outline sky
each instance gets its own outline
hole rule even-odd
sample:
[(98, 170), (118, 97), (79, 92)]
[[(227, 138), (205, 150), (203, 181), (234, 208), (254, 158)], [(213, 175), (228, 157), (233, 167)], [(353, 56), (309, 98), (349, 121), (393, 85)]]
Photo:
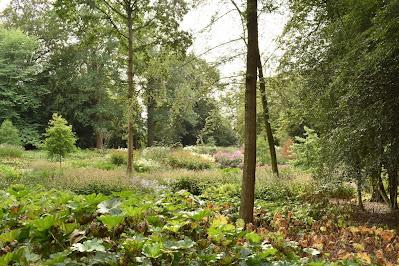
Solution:
[[(215, 64), (221, 72), (222, 79), (228, 80), (245, 70), (245, 43), (241, 40), (230, 42), (241, 37), (243, 30), (240, 17), (232, 4), (228, 1), (218, 0), (220, 1), (210, 0), (189, 12), (185, 17), (182, 24), (182, 29), (189, 31), (194, 37), (193, 45), (190, 49), (196, 54), (199, 55), (210, 63)], [(259, 18), (259, 43), (263, 61), (272, 56), (278, 56), (280, 52), (275, 40), (281, 33), (286, 21), (286, 14), (276, 13), (272, 14), (262, 14)], [(275, 64), (265, 66), (267, 76), (272, 74)], [(0, 11), (6, 7), (10, 0), (0, 0)], [(220, 63), (224, 59), (230, 58), (235, 56), (235, 59)], [(211, 23), (213, 17), (222, 17), (215, 22)], [(210, 23), (212, 26), (204, 30)], [(209, 48), (212, 51), (208, 52)]]

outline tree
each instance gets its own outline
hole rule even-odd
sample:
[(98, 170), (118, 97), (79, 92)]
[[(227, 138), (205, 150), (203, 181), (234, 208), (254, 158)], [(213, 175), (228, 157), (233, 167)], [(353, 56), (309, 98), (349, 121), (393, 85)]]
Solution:
[(244, 159), (243, 174), (241, 194), (240, 216), (244, 221), (246, 223), (253, 223), (254, 194), (255, 190), (256, 151), (256, 92), (258, 57), (258, 35), (257, 12), (257, 0), (247, 0), (247, 10), (246, 12), (247, 22), (248, 42), (247, 49), (246, 84), (245, 93), (245, 136)]
[[(316, 1), (294, 0), (289, 2), (292, 16), (286, 28), (284, 45), (287, 51), (282, 61), (281, 71), (300, 77), (299, 92), (301, 105), (307, 107), (304, 116), (306, 120), (320, 135), (322, 160), (319, 167), (326, 169), (342, 168), (345, 175), (349, 175), (358, 181), (359, 192), (366, 182), (367, 174), (374, 176), (374, 186), (384, 200), (387, 196), (379, 180), (382, 167), (387, 170), (390, 197), (389, 204), (392, 209), (397, 209), (398, 168), (399, 164), (399, 126), (398, 122), (399, 114), (398, 62), (399, 50), (397, 44), (399, 40), (398, 8), (399, 0), (379, 1), (351, 1), (347, 0), (331, 1)], [(359, 204), (361, 207), (361, 197), (359, 193)], [(341, 174), (336, 178), (344, 178)]]
[(61, 168), (61, 163), (63, 158), (74, 151), (76, 147), (75, 148), (76, 139), (74, 134), (72, 130), (72, 126), (68, 125), (66, 120), (56, 113), (51, 117), (53, 118), (49, 122), (49, 126), (46, 130), (45, 136), (46, 138), (44, 142), (44, 149), (47, 150), (49, 157), (53, 158), (57, 158)]
[(35, 145), (38, 141), (38, 123), (37, 114), (41, 107), (41, 98), (47, 93), (46, 89), (41, 86), (37, 83), (36, 76), (39, 67), (35, 64), (34, 55), (38, 45), (37, 40), (28, 36), (19, 30), (8, 30), (0, 26), (0, 116), (0, 120), (10, 119), (21, 131), (21, 137), (24, 145)]
[(20, 136), (19, 131), (12, 123), (9, 119), (3, 121), (0, 127), (0, 144), (18, 145), (17, 146), (21, 145), (21, 140)]
[(118, 38), (121, 45), (121, 50), (125, 51), (127, 55), (126, 73), (127, 79), (127, 112), (128, 124), (127, 128), (128, 134), (128, 152), (127, 175), (130, 178), (133, 172), (133, 142), (134, 116), (138, 114), (137, 91), (134, 86), (134, 75), (137, 74), (134, 68), (139, 69), (139, 65), (133, 62), (137, 57), (137, 53), (143, 49), (157, 45), (173, 45), (183, 41), (187, 41), (189, 35), (179, 30), (179, 22), (185, 12), (187, 12), (187, 4), (183, 1), (167, 1), (163, 0), (153, 1), (135, 1), (131, 0), (115, 1), (108, 0), (86, 1), (81, 1), (77, 0), (72, 2), (63, 0), (58, 0), (56, 6), (65, 7), (67, 13), (79, 12), (83, 6), (93, 8), (97, 10), (100, 17), (107, 21), (113, 29), (112, 33)]

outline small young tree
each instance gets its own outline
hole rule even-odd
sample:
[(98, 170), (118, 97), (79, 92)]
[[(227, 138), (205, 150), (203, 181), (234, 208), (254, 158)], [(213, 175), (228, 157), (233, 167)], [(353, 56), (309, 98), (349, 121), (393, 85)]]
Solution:
[(19, 130), (12, 124), (11, 120), (7, 120), (9, 119), (3, 121), (0, 127), (0, 144), (5, 144), (14, 145), (18, 146), (21, 145), (21, 139), (19, 134)]
[(62, 159), (67, 155), (75, 150), (75, 146), (76, 140), (74, 133), (72, 132), (72, 128), (62, 116), (55, 113), (52, 118), (49, 122), (49, 126), (46, 130), (45, 134), (46, 138), (44, 143), (44, 147), (48, 152), (49, 157), (57, 158), (61, 166)]

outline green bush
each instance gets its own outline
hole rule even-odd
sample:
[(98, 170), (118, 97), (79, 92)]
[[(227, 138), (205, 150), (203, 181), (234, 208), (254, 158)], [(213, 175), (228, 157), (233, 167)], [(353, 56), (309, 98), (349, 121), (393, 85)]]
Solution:
[(294, 165), (298, 166), (311, 171), (315, 171), (319, 165), (320, 161), (320, 153), (321, 149), (320, 144), (320, 140), (316, 132), (312, 129), (305, 127), (305, 138), (297, 137), (295, 139), (296, 143), (293, 144), (293, 149), (296, 156), (296, 159), (293, 161)]
[(19, 131), (12, 123), (10, 120), (4, 120), (1, 125), (0, 128), (0, 144), (6, 144), (18, 146), (21, 145), (21, 140), (20, 136)]
[(22, 174), (21, 172), (13, 167), (6, 165), (0, 165), (0, 186), (3, 187), (7, 187), (7, 186), (16, 182), (21, 179)]
[(171, 149), (167, 147), (156, 146), (154, 147), (149, 147), (144, 149), (142, 153), (142, 157), (148, 159), (154, 160), (160, 162), (164, 161), (167, 157), (168, 155), (171, 151)]
[(0, 147), (0, 157), (10, 157), (17, 158), (22, 157), (24, 149), (20, 146), (11, 145), (7, 144), (1, 144)]
[(44, 147), (47, 151), (50, 158), (56, 157), (60, 162), (67, 155), (72, 152), (76, 150), (75, 143), (76, 143), (76, 139), (72, 131), (72, 127), (68, 125), (66, 120), (62, 116), (55, 113), (49, 123), (49, 127), (46, 129)]
[(190, 193), (194, 195), (198, 195), (202, 194), (203, 188), (198, 184), (196, 180), (191, 178), (184, 177), (171, 184), (171, 186), (172, 190), (176, 192), (176, 191), (185, 190), (189, 191)]
[(110, 195), (114, 192), (120, 192), (120, 191), (128, 189), (124, 186), (116, 184), (108, 184), (96, 182), (92, 182), (92, 183), (85, 184), (80, 186), (71, 186), (67, 188), (65, 188), (77, 194), (89, 195), (95, 193), (93, 194), (98, 194), (100, 193), (106, 195)]
[(113, 170), (115, 168), (115, 164), (113, 164), (109, 162), (104, 161), (100, 161), (95, 164), (95, 166), (96, 168), (104, 170)]
[(354, 187), (346, 183), (342, 182), (330, 182), (319, 186), (318, 190), (316, 192), (322, 196), (330, 198), (345, 199), (350, 199), (354, 198), (355, 194), (356, 191)]
[(133, 164), (135, 171), (139, 172), (140, 173), (145, 172), (156, 169), (160, 167), (160, 165), (154, 161), (150, 159), (139, 159), (135, 161), (134, 160)]
[(184, 168), (190, 170), (202, 170), (209, 169), (213, 167), (213, 162), (209, 159), (206, 158), (199, 155), (194, 154), (194, 153), (182, 150), (177, 150), (172, 152), (166, 157), (167, 164), (174, 168)]
[(111, 163), (118, 166), (122, 165), (127, 163), (127, 153), (123, 151), (113, 151), (110, 156)]

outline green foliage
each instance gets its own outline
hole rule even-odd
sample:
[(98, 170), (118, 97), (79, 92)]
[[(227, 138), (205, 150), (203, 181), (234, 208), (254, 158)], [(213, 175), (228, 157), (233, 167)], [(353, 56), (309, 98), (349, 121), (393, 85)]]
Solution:
[(188, 191), (194, 195), (198, 195), (202, 194), (203, 190), (203, 186), (202, 188), (195, 179), (187, 178), (188, 177), (183, 177), (172, 183), (171, 187), (173, 191), (178, 192), (176, 191), (184, 190)]
[(113, 151), (110, 156), (111, 162), (113, 164), (119, 166), (127, 163), (127, 153), (122, 151)]
[(20, 146), (8, 145), (1, 144), (0, 147), (0, 157), (12, 157), (17, 158), (22, 156), (23, 154), (24, 149)]
[(213, 167), (213, 163), (210, 158), (207, 158), (187, 151), (181, 150), (175, 150), (168, 155), (166, 159), (168, 165), (169, 165), (174, 168), (183, 168), (191, 170), (200, 170), (209, 169)]
[(6, 165), (0, 164), (0, 187), (3, 188), (8, 186), (11, 184), (18, 182), (22, 176), (22, 172), (17, 169), (13, 167)]
[(305, 138), (299, 137), (295, 138), (296, 143), (293, 144), (293, 148), (296, 158), (293, 162), (295, 165), (300, 166), (306, 169), (314, 171), (318, 167), (320, 163), (320, 151), (321, 149), (320, 144), (320, 140), (315, 130), (305, 127), (305, 134), (304, 132)]
[(49, 123), (49, 127), (47, 129), (45, 134), (46, 138), (44, 143), (44, 147), (47, 151), (50, 157), (56, 157), (60, 161), (66, 156), (71, 153), (76, 149), (75, 145), (76, 139), (72, 131), (72, 127), (68, 125), (66, 120), (61, 116), (57, 114), (53, 114), (52, 119)]
[(145, 159), (141, 158), (139, 159), (134, 161), (133, 165), (135, 170), (136, 171), (140, 173), (158, 169), (160, 166), (157, 162), (149, 159)]
[[(309, 252), (309, 246), (302, 251), (302, 247), (288, 248), (294, 243), (283, 240), (281, 233), (245, 230), (242, 220), (235, 219), (229, 204), (220, 205), (211, 201), (206, 202), (187, 192), (181, 191), (173, 193), (147, 194), (129, 191), (116, 192), (109, 196), (94, 194), (84, 196), (62, 191), (54, 190), (49, 191), (41, 188), (29, 188), (22, 186), (13, 186), (5, 191), (0, 191), (3, 199), (0, 203), (1, 212), (0, 231), (0, 244), (10, 251), (6, 254), (1, 254), (0, 261), (10, 264), (26, 261), (42, 265), (53, 265), (57, 263), (65, 263), (90, 265), (95, 264), (115, 265), (120, 264), (137, 264), (143, 262), (161, 262), (167, 264), (191, 265), (196, 264), (253, 264), (278, 262), (299, 265), (303, 253)], [(276, 230), (282, 230), (280, 223), (285, 221), (284, 216), (276, 214), (272, 224)], [(6, 217), (19, 217), (23, 215), (26, 219), (10, 219)], [(290, 219), (296, 219), (294, 215)], [(267, 245), (264, 239), (268, 239)]]
[(21, 141), (18, 129), (12, 124), (11, 120), (4, 120), (1, 125), (0, 128), (0, 144), (7, 144), (17, 146), (21, 145)]

